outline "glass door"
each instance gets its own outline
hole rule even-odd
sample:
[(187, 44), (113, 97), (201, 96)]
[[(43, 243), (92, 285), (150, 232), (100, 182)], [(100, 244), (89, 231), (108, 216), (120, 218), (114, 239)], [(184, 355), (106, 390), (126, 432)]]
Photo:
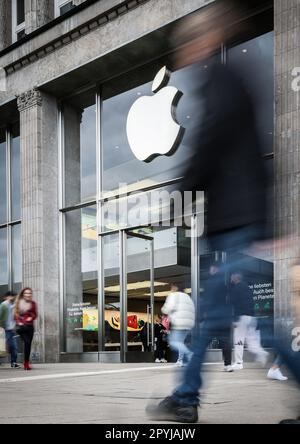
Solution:
[(145, 234), (145, 229), (141, 228), (136, 230), (124, 230), (122, 233), (122, 262), (121, 297), (121, 358), (122, 362), (135, 361), (143, 361), (152, 360), (154, 345), (154, 240), (152, 236)]

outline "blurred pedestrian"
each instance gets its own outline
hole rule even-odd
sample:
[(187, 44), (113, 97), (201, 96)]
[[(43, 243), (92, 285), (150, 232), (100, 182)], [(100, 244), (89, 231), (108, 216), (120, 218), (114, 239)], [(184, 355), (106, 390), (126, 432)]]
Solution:
[(229, 302), (228, 297), (228, 290), (225, 279), (226, 279), (224, 274), (220, 272), (222, 267), (222, 263), (218, 261), (213, 261), (209, 269), (209, 277), (205, 286), (204, 296), (201, 301), (199, 309), (200, 309), (200, 322), (205, 324), (205, 320), (218, 316), (221, 311), (223, 314), (223, 325), (219, 325), (217, 330), (213, 334), (214, 338), (218, 339), (222, 352), (224, 363), (224, 372), (233, 372), (232, 363), (232, 307)]
[[(208, 242), (212, 251), (226, 252), (228, 263), (221, 268), (220, 273), (226, 273), (234, 266), (239, 266), (239, 254), (242, 250), (265, 236), (266, 220), (266, 177), (263, 165), (262, 152), (256, 127), (253, 104), (237, 70), (218, 63), (210, 63), (206, 72), (206, 80), (198, 89), (198, 97), (204, 101), (204, 113), (194, 135), (194, 155), (185, 172), (181, 191), (206, 191), (206, 221)], [(206, 60), (218, 52), (223, 44), (227, 44), (240, 31), (241, 23), (238, 9), (230, 0), (213, 2), (201, 11), (189, 16), (181, 23), (175, 36), (176, 44), (179, 48), (176, 57), (177, 66), (183, 66)], [(198, 421), (199, 390), (202, 385), (201, 370), (207, 347), (213, 339), (215, 331), (224, 328), (224, 316), (223, 307), (217, 307), (202, 324), (201, 329), (196, 329), (197, 336), (193, 343), (193, 356), (184, 373), (182, 382), (169, 397), (165, 398), (158, 406), (148, 406), (147, 411), (152, 419), (192, 423)]]
[(37, 318), (37, 304), (33, 300), (32, 292), (31, 288), (25, 287), (27, 288), (22, 289), (16, 300), (14, 314), (16, 322), (17, 333), (23, 341), (24, 345), (24, 370), (31, 370), (30, 360), (31, 348), (33, 338), (34, 334), (34, 322)]
[(281, 357), (278, 355), (275, 360), (272, 366), (269, 370), (267, 376), (268, 379), (275, 380), (284, 381), (288, 380), (288, 377), (284, 376), (281, 371), (282, 361)]
[(2, 303), (0, 307), (0, 327), (5, 328), (5, 334), (7, 346), (10, 356), (11, 368), (17, 369), (21, 367), (17, 362), (18, 358), (18, 354), (15, 327), (16, 329), (16, 323), (14, 317), (14, 311), (16, 295), (14, 292), (8, 291), (5, 295)]
[(182, 366), (190, 360), (192, 356), (191, 350), (186, 346), (185, 342), (189, 334), (195, 323), (195, 309), (194, 304), (190, 296), (184, 292), (184, 288), (178, 284), (173, 284), (171, 287), (171, 292), (168, 296), (165, 303), (161, 309), (162, 313), (167, 314), (171, 326), (171, 330), (169, 336), (169, 344), (172, 350), (178, 352), (178, 358), (176, 363), (178, 366)]
[(255, 355), (256, 360), (263, 365), (267, 363), (268, 354), (262, 347), (260, 341), (260, 336), (257, 330), (257, 321), (254, 315), (254, 309), (253, 296), (247, 284), (243, 280), (242, 272), (237, 270), (231, 273), (230, 300), (234, 309), (234, 353), (235, 361), (232, 367), (235, 370), (243, 370), (243, 361), (244, 349), (246, 342), (249, 351)]

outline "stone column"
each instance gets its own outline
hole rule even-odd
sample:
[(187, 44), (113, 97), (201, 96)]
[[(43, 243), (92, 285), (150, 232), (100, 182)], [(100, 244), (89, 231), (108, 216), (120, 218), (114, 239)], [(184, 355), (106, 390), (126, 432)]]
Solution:
[(11, 0), (4, 0), (0, 2), (0, 51), (11, 44), (12, 42), (12, 13)]
[(300, 67), (300, 2), (281, 0), (274, 0), (275, 14), (275, 122), (275, 147), (274, 156), (275, 170), (275, 231), (277, 235), (282, 236), (290, 234), (295, 237), (294, 247), (277, 250), (275, 256), (275, 325), (278, 330), (283, 324), (286, 335), (290, 337), (294, 322), (294, 316), (292, 308), (293, 302), (293, 296), (289, 274), (290, 265), (300, 257), (298, 238), (300, 234), (300, 160), (299, 142), (300, 126), (300, 92), (293, 91), (292, 84), (293, 79), (292, 72), (295, 67)]
[(18, 106), (20, 114), (21, 156), (21, 185), (22, 225), (22, 258), (23, 286), (32, 287), (34, 298), (38, 302), (39, 316), (37, 321), (33, 352), (38, 361), (58, 362), (59, 358), (59, 224), (58, 191), (57, 107), (55, 99), (35, 89), (25, 93), (18, 97)]
[(31, 32), (47, 23), (54, 18), (54, 0), (25, 0), (25, 26), (26, 34), (29, 34)]

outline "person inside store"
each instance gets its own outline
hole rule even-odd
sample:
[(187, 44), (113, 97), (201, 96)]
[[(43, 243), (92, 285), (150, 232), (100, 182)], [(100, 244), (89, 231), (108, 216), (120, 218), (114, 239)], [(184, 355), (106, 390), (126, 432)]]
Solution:
[(167, 363), (166, 357), (166, 353), (167, 343), (165, 339), (167, 330), (166, 329), (162, 323), (162, 319), (161, 315), (157, 315), (155, 319), (154, 330), (154, 346), (155, 354), (154, 352), (155, 363)]

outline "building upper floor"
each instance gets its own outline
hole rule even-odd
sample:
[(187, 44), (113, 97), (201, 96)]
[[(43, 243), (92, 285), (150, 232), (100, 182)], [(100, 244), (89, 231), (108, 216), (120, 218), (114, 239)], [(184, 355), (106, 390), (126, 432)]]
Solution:
[(31, 34), (35, 30), (41, 27), (56, 18), (64, 15), (86, 1), (87, 0), (1, 0), (0, 5), (0, 51), (14, 43), (21, 40), (26, 36)]
[[(209, 4), (212, 0), (187, 0), (183, 1), (167, 0), (22, 0), (0, 0), (0, 108), (14, 101), (16, 97), (34, 88), (38, 88), (58, 97), (63, 97), (78, 89), (104, 82), (113, 77), (129, 71), (133, 66), (140, 66), (169, 51), (169, 40), (170, 30), (176, 21), (188, 14)], [(271, 1), (256, 2), (261, 10)], [(4, 114), (9, 115), (8, 109)]]

